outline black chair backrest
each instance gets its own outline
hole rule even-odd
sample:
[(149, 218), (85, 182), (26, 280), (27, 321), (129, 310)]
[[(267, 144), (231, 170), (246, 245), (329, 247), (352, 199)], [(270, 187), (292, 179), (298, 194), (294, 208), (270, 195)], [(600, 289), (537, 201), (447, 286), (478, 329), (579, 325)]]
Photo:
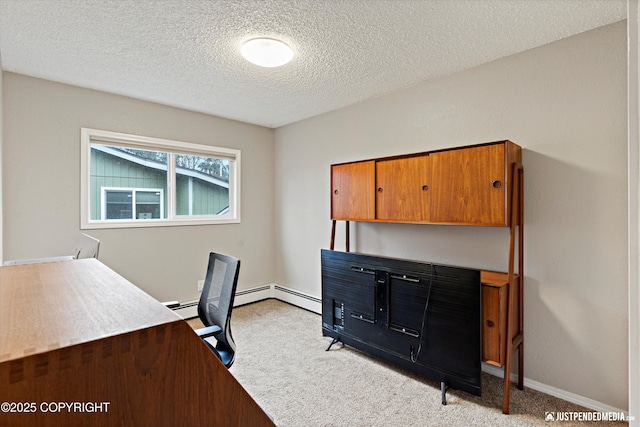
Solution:
[(231, 332), (230, 323), (231, 315), (240, 267), (240, 260), (233, 257), (212, 252), (209, 256), (209, 261), (205, 280), (198, 306), (198, 316), (205, 326), (219, 326), (223, 331), (215, 336), (216, 342), (215, 349), (224, 364), (228, 367), (233, 363), (236, 347)]

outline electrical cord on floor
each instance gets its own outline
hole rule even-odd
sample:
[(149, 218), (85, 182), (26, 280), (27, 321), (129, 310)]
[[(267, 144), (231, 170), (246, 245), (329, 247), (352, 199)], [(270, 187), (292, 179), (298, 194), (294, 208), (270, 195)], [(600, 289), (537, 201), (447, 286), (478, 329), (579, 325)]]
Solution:
[(427, 313), (430, 299), (430, 295), (434, 276), (434, 268), (432, 263), (431, 266), (431, 273), (429, 282), (429, 286), (426, 300), (424, 308), (423, 315), (420, 332), (420, 343), (416, 352), (414, 347), (411, 347), (410, 356), (412, 362), (416, 363), (420, 355), (425, 335), (425, 330)]

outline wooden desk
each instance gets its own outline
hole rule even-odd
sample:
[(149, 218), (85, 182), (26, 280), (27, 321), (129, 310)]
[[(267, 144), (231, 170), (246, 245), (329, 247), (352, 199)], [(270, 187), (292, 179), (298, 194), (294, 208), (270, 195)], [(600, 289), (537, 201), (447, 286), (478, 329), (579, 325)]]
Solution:
[(0, 412), (0, 426), (88, 426), (140, 425), (169, 426), (183, 425), (248, 426), (274, 426), (269, 418), (187, 324), (173, 312), (95, 259), (0, 267)]

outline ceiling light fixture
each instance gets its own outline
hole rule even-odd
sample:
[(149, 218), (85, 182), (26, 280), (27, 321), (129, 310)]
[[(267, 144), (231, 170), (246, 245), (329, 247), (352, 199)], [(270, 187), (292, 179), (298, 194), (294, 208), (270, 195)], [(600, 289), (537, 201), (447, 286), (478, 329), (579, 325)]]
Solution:
[(293, 51), (288, 45), (281, 41), (268, 38), (258, 38), (247, 41), (241, 46), (241, 55), (250, 62), (259, 66), (272, 68), (281, 66), (289, 62), (293, 57)]

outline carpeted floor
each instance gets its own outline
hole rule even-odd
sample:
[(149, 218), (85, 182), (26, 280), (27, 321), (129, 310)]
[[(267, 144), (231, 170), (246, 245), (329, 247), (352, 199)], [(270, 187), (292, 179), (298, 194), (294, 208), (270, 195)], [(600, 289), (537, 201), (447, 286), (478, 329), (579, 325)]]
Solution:
[[(447, 406), (441, 404), (439, 383), (395, 367), (351, 348), (336, 343), (329, 352), (325, 351), (332, 339), (321, 336), (321, 315), (275, 300), (266, 300), (260, 302), (235, 308), (232, 317), (232, 331), (237, 347), (236, 360), (230, 371), (280, 427), (345, 426), (353, 427), (426, 426), (583, 426), (604, 426), (613, 427), (628, 426), (627, 422), (565, 421), (545, 421), (546, 413), (588, 411), (584, 408), (530, 389), (520, 390), (513, 386), (511, 393), (510, 415), (502, 415), (502, 379), (483, 373), (482, 383), (483, 393), (482, 397), (451, 389), (447, 390)], [(194, 327), (200, 327), (199, 319), (188, 321)]]

